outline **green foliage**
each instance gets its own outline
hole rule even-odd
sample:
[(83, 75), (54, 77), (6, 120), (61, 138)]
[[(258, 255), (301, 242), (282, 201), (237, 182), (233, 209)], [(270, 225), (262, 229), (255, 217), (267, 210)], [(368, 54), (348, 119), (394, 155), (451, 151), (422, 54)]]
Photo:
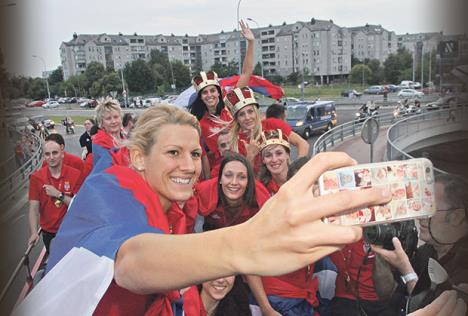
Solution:
[(154, 92), (156, 88), (153, 73), (149, 65), (143, 59), (138, 59), (131, 63), (127, 63), (124, 69), (124, 75), (130, 91), (134, 93), (142, 94), (147, 93)]
[(219, 78), (223, 78), (238, 74), (239, 70), (238, 67), (239, 67), (237, 62), (233, 60), (232, 60), (227, 64), (225, 65), (217, 61), (211, 68), (211, 70), (215, 71), (218, 75)]
[(384, 67), (385, 81), (389, 83), (393, 83), (397, 84), (403, 80), (407, 80), (412, 77), (412, 56), (410, 52), (404, 48), (399, 48), (396, 54), (390, 54), (384, 63)]
[(255, 75), (261, 76), (262, 74), (262, 67), (260, 62), (258, 62), (255, 66), (253, 72), (254, 76)]
[(62, 66), (60, 66), (52, 72), (48, 77), (49, 85), (55, 85), (55, 84), (63, 82), (64, 78), (63, 77), (63, 71)]
[(286, 81), (291, 84), (297, 84), (299, 81), (299, 74), (300, 76), (299, 72), (292, 72), (291, 74), (287, 76)]
[(185, 88), (191, 85), (191, 77), (189, 68), (179, 61), (174, 61), (172, 62), (171, 62), (175, 80), (177, 88)]
[(106, 73), (102, 78), (95, 82), (93, 84), (90, 89), (91, 96), (96, 97), (104, 96), (108, 95), (112, 91), (122, 91), (122, 83), (118, 75), (115, 71), (111, 71), (113, 72)]
[(358, 64), (354, 66), (353, 66), (350, 73), (349, 78), (351, 83), (362, 83), (366, 84), (369, 80), (371, 75), (371, 69), (366, 65), (362, 64)]
[(382, 83), (384, 78), (384, 71), (380, 64), (380, 61), (376, 59), (372, 59), (367, 61), (367, 67), (369, 67), (370, 71), (370, 75), (368, 78), (367, 82), (372, 85), (376, 85)]
[(86, 79), (85, 85), (84, 89), (89, 90), (93, 84), (103, 77), (105, 73), (105, 69), (103, 65), (101, 63), (97, 62), (92, 62), (87, 65), (86, 71), (85, 69), (84, 75)]

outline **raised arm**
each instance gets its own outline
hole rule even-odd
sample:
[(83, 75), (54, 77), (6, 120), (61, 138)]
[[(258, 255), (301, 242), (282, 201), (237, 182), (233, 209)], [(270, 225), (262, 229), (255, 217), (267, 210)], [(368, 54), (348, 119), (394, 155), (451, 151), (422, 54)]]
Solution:
[(114, 280), (121, 286), (137, 293), (153, 293), (182, 288), (208, 280), (235, 274), (266, 275), (274, 276), (289, 273), (316, 261), (320, 258), (340, 249), (343, 245), (358, 241), (362, 236), (362, 229), (358, 227), (344, 226), (323, 223), (320, 218), (365, 206), (382, 204), (388, 201), (392, 195), (389, 191), (376, 188), (354, 191), (345, 191), (315, 198), (312, 189), (319, 176), (327, 170), (355, 164), (354, 160), (344, 153), (320, 153), (309, 161), (293, 178), (283, 185), (277, 194), (266, 202), (260, 211), (248, 221), (239, 225), (198, 234), (178, 235), (142, 234), (125, 241), (118, 252), (115, 262)]
[(255, 38), (253, 33), (246, 23), (242, 20), (239, 22), (241, 29), (241, 33), (248, 43), (247, 48), (246, 54), (243, 63), (242, 72), (238, 81), (237, 87), (243, 87), (248, 86), (250, 78), (253, 73), (254, 46)]

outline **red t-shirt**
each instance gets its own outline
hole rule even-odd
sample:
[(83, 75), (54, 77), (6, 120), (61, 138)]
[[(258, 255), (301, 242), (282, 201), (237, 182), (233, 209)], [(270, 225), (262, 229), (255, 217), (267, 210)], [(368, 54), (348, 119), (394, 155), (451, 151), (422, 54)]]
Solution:
[[(84, 162), (78, 157), (74, 155), (64, 151), (64, 155), (63, 164), (67, 165), (81, 172), (82, 172), (84, 166)], [(47, 166), (48, 165), (46, 161), (44, 159), (42, 166), (43, 167)]]
[(56, 199), (47, 195), (43, 187), (44, 184), (49, 184), (53, 186), (61, 192), (70, 197), (74, 196), (78, 191), (81, 185), (79, 171), (63, 163), (60, 177), (58, 179), (53, 178), (48, 167), (44, 167), (30, 175), (29, 200), (39, 201), (40, 225), (44, 230), (51, 233), (55, 233), (57, 232), (68, 207), (64, 202), (58, 208), (55, 204)]
[[(363, 300), (375, 301), (379, 299), (375, 291), (372, 279), (372, 271), (375, 259), (375, 255), (373, 252), (367, 253), (368, 245), (365, 244), (363, 240), (358, 241), (358, 242), (348, 245), (340, 251), (338, 251), (330, 255), (330, 257), (335, 264), (338, 270), (338, 273), (336, 281), (336, 297), (346, 298), (352, 300), (356, 300), (356, 285), (359, 268), (361, 267), (358, 289), (359, 289), (359, 298)], [(364, 259), (366, 255), (367, 257), (367, 263), (364, 264)]]
[(205, 216), (205, 222), (219, 228), (236, 225), (244, 222), (256, 214), (258, 211), (268, 199), (270, 197), (268, 192), (264, 186), (259, 181), (255, 180), (256, 190), (256, 200), (259, 208), (253, 208), (246, 206), (241, 207), (237, 214), (234, 214), (230, 219), (223, 206), (217, 206), (218, 200), (218, 177), (196, 184), (195, 186), (195, 196), (197, 197), (199, 213), (203, 216)]
[(183, 305), (184, 315), (189, 316), (206, 316), (206, 312), (202, 301), (197, 286), (193, 286), (183, 294), (183, 301), (184, 301)]
[(220, 159), (220, 155), (218, 151), (217, 145), (217, 141), (220, 131), (228, 125), (228, 123), (232, 121), (232, 116), (226, 108), (222, 108), (221, 112), (219, 117), (212, 115), (210, 115), (207, 111), (199, 122), (201, 129), (201, 136), (202, 144), (206, 145), (208, 149), (207, 155), (211, 166), (215, 165), (216, 161)]
[[(268, 295), (274, 295), (289, 298), (305, 298), (313, 307), (318, 307), (318, 300), (316, 297), (316, 293), (318, 289), (318, 278), (313, 278), (314, 268), (313, 264), (306, 267), (282, 276), (272, 277), (262, 277), (262, 281), (265, 292)], [(269, 192), (272, 196), (276, 194), (280, 187), (272, 178), (266, 187)]]

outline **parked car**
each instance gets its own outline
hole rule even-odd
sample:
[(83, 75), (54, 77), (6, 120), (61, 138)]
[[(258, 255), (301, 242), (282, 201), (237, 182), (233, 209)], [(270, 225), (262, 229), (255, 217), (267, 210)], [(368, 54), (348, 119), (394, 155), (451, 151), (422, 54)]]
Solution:
[(367, 94), (383, 94), (384, 90), (383, 86), (379, 85), (373, 85), (375, 86), (371, 86), (364, 90), (364, 93)]
[(337, 125), (337, 115), (334, 101), (317, 101), (315, 102), (299, 102), (295, 104), (292, 104), (287, 107), (287, 122), (295, 132), (307, 139), (312, 133), (320, 131), (326, 131), (331, 129)]
[(363, 94), (361, 93), (360, 93), (353, 89), (349, 89), (351, 90), (345, 90), (341, 92), (341, 96), (345, 97), (349, 97), (352, 92), (352, 96), (353, 95), (357, 97), (359, 97)]
[(403, 80), (402, 82), (401, 80), (400, 86), (399, 84), (400, 88), (401, 89), (413, 89), (414, 87), (414, 82), (409, 80)]
[(422, 86), (420, 82), (414, 82), (413, 88), (416, 89), (421, 89)]
[(97, 101), (93, 99), (89, 99), (89, 100), (84, 101), (80, 103), (80, 107), (85, 108), (95, 108), (97, 105)]
[(414, 89), (403, 89), (398, 93), (398, 97), (401, 98), (422, 98), (424, 94), (423, 92), (417, 91)]
[(55, 101), (50, 101), (48, 102), (43, 104), (42, 107), (42, 108), (46, 109), (53, 108), (57, 108), (59, 106), (59, 102)]
[(391, 84), (387, 85), (388, 88), (390, 93), (396, 92), (400, 89), (399, 88), (398, 86), (393, 84)]
[(41, 106), (47, 102), (40, 100), (36, 100), (31, 102), (26, 105), (28, 107), (43, 107)]

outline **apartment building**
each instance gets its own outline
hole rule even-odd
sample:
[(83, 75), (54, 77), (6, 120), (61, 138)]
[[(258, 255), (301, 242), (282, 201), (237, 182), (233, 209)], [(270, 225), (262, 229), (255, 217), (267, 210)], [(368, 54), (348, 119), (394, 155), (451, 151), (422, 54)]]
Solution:
[(352, 53), (354, 57), (362, 61), (366, 59), (376, 59), (383, 63), (389, 55), (396, 52), (398, 48), (398, 41), (395, 32), (387, 30), (380, 25), (373, 25), (367, 24), (364, 26), (354, 27), (348, 28), (352, 34)]
[[(116, 35), (106, 34), (73, 34), (73, 39), (60, 45), (60, 54), (65, 79), (85, 71), (87, 65), (93, 61), (102, 63), (105, 68), (121, 69), (128, 63), (138, 59), (149, 60), (151, 51), (155, 49), (167, 53), (170, 60), (179, 60), (189, 67), (193, 72), (202, 69), (208, 69), (216, 62), (226, 64), (231, 61), (240, 62), (244, 58), (247, 44), (238, 31), (228, 32), (222, 32), (215, 34), (201, 34), (196, 36), (154, 35), (124, 35), (120, 33)], [(338, 26), (331, 21), (325, 21), (312, 19), (308, 22), (299, 22), (258, 28), (253, 30), (256, 36), (256, 43), (254, 51), (254, 64), (261, 62), (264, 75), (277, 75), (286, 76), (294, 72), (303, 72), (314, 76), (322, 82), (327, 82), (331, 79), (349, 74), (351, 67), (351, 33), (345, 28)]]

